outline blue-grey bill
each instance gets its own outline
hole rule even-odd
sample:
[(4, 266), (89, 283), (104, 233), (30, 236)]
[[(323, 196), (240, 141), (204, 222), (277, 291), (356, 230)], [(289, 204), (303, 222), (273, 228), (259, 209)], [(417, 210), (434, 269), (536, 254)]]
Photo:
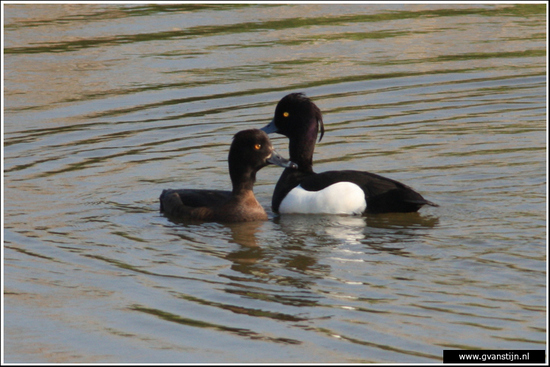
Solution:
[(273, 150), (271, 155), (267, 160), (267, 162), (273, 164), (286, 168), (292, 168), (297, 169), (298, 167), (299, 166), (295, 163), (288, 160), (284, 158), (275, 151)]
[(259, 130), (261, 130), (268, 134), (273, 133), (275, 133), (279, 131), (275, 125), (274, 121), (272, 120), (269, 124), (264, 127)]

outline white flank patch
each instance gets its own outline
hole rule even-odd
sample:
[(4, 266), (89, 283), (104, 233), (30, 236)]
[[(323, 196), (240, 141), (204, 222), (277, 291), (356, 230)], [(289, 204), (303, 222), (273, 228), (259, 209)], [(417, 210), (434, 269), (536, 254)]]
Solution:
[(367, 207), (363, 190), (356, 184), (349, 182), (338, 182), (319, 191), (308, 191), (304, 189), (300, 185), (291, 190), (283, 200), (279, 208), (279, 213), (328, 214), (361, 214)]

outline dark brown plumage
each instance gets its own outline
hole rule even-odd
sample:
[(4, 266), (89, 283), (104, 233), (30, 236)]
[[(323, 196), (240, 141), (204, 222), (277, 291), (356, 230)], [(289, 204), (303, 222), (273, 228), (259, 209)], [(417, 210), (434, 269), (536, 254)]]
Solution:
[(283, 158), (275, 152), (267, 135), (259, 129), (243, 130), (236, 134), (230, 148), (228, 159), (229, 171), (233, 187), (231, 191), (216, 190), (184, 189), (175, 190), (169, 189), (163, 191), (160, 197), (160, 210), (167, 215), (179, 219), (224, 222), (235, 222), (267, 220), (268, 216), (264, 209), (254, 196), (253, 188), (256, 178), (256, 172), (270, 163), (285, 167), (296, 167), (295, 164)]

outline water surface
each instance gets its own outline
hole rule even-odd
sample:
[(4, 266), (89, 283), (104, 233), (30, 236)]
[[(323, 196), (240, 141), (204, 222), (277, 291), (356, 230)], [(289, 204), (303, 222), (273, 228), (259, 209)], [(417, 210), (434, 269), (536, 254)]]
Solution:
[[(330, 362), (441, 363), (443, 349), (545, 349), (547, 336), (546, 193), (546, 10), (544, 5), (398, 4), (321, 5), (141, 4), (5, 4), (4, 73), (4, 334), (5, 362)], [(326, 132), (314, 155), (315, 170), (348, 169), (368, 170), (408, 184), (441, 207), (423, 209), (418, 213), (362, 216), (275, 216), (270, 210), (271, 194), (281, 169), (271, 166), (259, 171), (255, 193), (271, 217), (267, 222), (235, 224), (173, 222), (158, 212), (158, 197), (163, 188), (230, 188), (226, 158), (232, 136), (239, 130), (263, 126), (271, 119), (277, 101), (289, 92), (306, 92), (323, 111)], [(278, 152), (287, 155), (287, 139), (273, 137)]]

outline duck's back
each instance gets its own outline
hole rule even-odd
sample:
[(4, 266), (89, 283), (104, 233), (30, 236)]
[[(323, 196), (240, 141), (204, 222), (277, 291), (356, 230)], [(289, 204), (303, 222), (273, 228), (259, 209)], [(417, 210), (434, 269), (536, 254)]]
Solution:
[[(196, 208), (205, 207), (217, 207), (228, 201), (231, 197), (231, 191), (215, 190), (185, 189), (174, 190), (172, 189), (167, 189), (162, 191), (160, 198), (160, 211), (168, 215), (180, 217), (190, 217)], [(208, 215), (205, 212), (203, 216)]]
[[(326, 207), (334, 206), (328, 201), (333, 201), (339, 204), (347, 200), (343, 191), (332, 190), (338, 184), (346, 182), (357, 186), (353, 191), (348, 186), (341, 186), (355, 196), (350, 199), (357, 202), (364, 199), (364, 203), (357, 203), (354, 208), (367, 208), (363, 210), (372, 213), (397, 212), (415, 212), (425, 205), (438, 206), (425, 199), (418, 193), (406, 185), (394, 180), (379, 175), (364, 171), (345, 170), (339, 171), (328, 171), (320, 173), (307, 173), (285, 170), (278, 183), (275, 190), (272, 203), (274, 211), (279, 211), (280, 205), (284, 202), (285, 197), (292, 198), (292, 189), (297, 188), (312, 193), (318, 193), (322, 199), (327, 201)], [(358, 189), (363, 191), (364, 197), (357, 196)], [(336, 194), (328, 198), (327, 192), (332, 192)]]
[(252, 191), (246, 192), (245, 194), (233, 196), (231, 191), (190, 189), (183, 189), (175, 190), (169, 189), (163, 191), (160, 197), (160, 211), (168, 215), (182, 219), (191, 219), (207, 221), (232, 222), (267, 220), (267, 215), (264, 209), (257, 201)]

